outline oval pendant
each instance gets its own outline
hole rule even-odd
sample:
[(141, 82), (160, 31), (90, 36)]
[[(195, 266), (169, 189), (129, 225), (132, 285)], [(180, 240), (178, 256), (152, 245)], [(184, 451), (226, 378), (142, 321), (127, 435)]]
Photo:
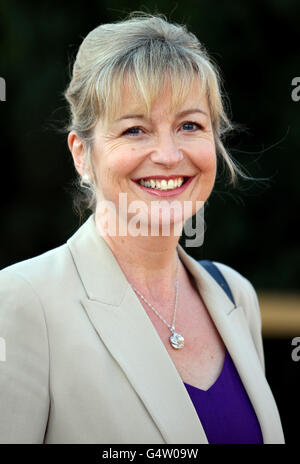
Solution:
[(184, 344), (184, 338), (183, 336), (179, 334), (174, 331), (173, 331), (171, 336), (169, 338), (171, 346), (175, 349), (179, 349), (183, 348)]

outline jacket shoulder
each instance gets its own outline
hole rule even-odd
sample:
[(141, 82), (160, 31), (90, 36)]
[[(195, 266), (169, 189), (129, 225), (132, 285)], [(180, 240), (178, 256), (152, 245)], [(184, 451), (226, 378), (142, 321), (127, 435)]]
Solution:
[(234, 298), (237, 305), (243, 305), (248, 298), (252, 298), (256, 293), (254, 288), (250, 281), (243, 275), (233, 268), (223, 263), (218, 262), (214, 261), (214, 263), (218, 268), (221, 272), (228, 283), (232, 292)]
[(41, 282), (62, 271), (67, 265), (73, 263), (72, 258), (67, 244), (65, 244), (60, 246), (35, 257), (21, 261), (6, 267), (0, 270), (0, 281), (10, 277), (16, 281), (19, 279), (33, 285), (36, 283)]

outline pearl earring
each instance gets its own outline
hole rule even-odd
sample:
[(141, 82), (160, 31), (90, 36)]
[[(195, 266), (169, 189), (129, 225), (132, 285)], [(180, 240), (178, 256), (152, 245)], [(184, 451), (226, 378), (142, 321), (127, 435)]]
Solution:
[(85, 172), (82, 176), (82, 179), (83, 183), (90, 183), (90, 175), (86, 173)]

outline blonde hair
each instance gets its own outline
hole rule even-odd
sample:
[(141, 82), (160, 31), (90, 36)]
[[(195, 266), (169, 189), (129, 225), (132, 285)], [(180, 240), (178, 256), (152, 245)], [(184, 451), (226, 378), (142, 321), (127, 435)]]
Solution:
[[(231, 158), (224, 146), (222, 140), (225, 134), (234, 128), (226, 114), (224, 107), (224, 95), (221, 89), (221, 79), (217, 67), (195, 35), (187, 30), (186, 26), (168, 22), (164, 15), (133, 12), (125, 19), (118, 22), (100, 25), (89, 33), (80, 45), (73, 67), (71, 80), (64, 94), (69, 105), (71, 118), (66, 130), (75, 130), (84, 143), (87, 166), (92, 173), (92, 164), (93, 130), (100, 117), (107, 125), (114, 120), (122, 98), (121, 94), (124, 82), (129, 79), (130, 86), (141, 99), (149, 116), (153, 104), (168, 81), (172, 87), (172, 108), (183, 103), (196, 76), (200, 85), (200, 90), (206, 93), (211, 116), (217, 155), (228, 169), (230, 182), (235, 185), (238, 175), (245, 176), (236, 163)], [(88, 208), (95, 209), (95, 186), (93, 182), (87, 187)]]

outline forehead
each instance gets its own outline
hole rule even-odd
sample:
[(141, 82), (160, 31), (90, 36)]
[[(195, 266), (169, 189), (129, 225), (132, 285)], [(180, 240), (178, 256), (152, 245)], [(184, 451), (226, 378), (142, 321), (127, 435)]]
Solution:
[[(170, 115), (192, 108), (198, 108), (204, 111), (209, 115), (209, 107), (207, 97), (205, 91), (197, 79), (194, 79), (187, 94), (183, 98), (179, 98), (174, 103), (172, 96), (172, 84), (167, 80), (158, 93), (148, 102), (150, 111), (153, 116), (161, 114)], [(120, 104), (118, 105), (118, 109), (114, 119), (117, 120), (123, 116), (129, 114), (147, 114), (147, 105), (145, 100), (133, 86), (125, 82), (122, 86), (120, 94), (121, 94)]]

